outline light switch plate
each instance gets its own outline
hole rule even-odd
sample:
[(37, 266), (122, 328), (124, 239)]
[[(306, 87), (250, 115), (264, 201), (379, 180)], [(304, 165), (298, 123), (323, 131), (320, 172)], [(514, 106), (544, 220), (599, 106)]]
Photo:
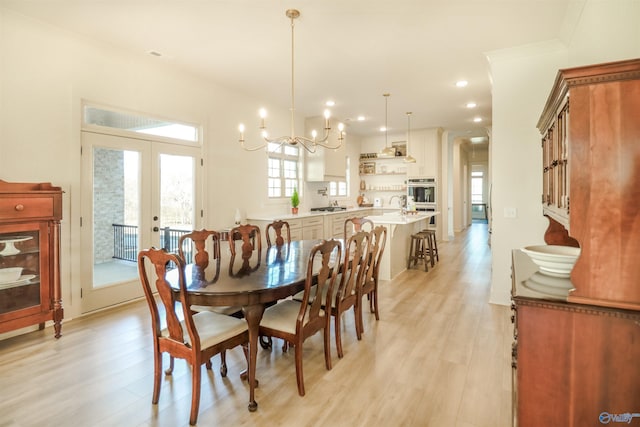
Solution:
[(517, 209), (514, 207), (505, 207), (504, 210), (504, 217), (507, 218), (516, 218), (517, 216)]

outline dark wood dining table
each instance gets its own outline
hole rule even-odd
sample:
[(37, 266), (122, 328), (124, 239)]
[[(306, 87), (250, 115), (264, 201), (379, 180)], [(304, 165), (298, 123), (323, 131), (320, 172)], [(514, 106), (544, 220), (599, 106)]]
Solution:
[[(286, 298), (304, 289), (308, 259), (311, 249), (322, 240), (301, 240), (278, 246), (274, 246), (264, 249), (259, 260), (255, 252), (251, 259), (245, 260), (240, 255), (233, 259), (228, 249), (222, 249), (220, 273), (216, 279), (205, 277), (205, 273), (196, 264), (188, 264), (185, 268), (185, 278), (191, 304), (211, 306), (241, 306), (249, 328), (249, 345), (248, 378), (250, 394), (248, 407), (249, 411), (255, 411), (258, 405), (255, 400), (256, 364), (259, 336), (259, 325), (267, 304)], [(168, 278), (173, 288), (178, 291), (177, 273), (170, 272)]]

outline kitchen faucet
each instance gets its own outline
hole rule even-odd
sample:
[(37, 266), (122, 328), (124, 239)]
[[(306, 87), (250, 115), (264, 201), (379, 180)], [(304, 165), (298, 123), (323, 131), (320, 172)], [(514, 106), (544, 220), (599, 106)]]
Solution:
[(394, 198), (398, 198), (400, 203), (400, 207), (402, 208), (406, 208), (407, 200), (406, 195), (392, 195), (389, 200), (390, 207)]

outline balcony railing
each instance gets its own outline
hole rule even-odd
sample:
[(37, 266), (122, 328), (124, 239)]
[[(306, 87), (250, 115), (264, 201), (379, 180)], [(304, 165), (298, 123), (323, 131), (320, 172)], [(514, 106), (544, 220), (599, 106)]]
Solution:
[[(113, 258), (133, 262), (137, 262), (138, 246), (138, 226), (119, 224), (112, 224), (113, 230)], [(190, 232), (190, 230), (182, 230), (166, 227), (160, 229), (160, 241), (163, 248), (170, 252), (178, 253), (178, 241), (181, 236)], [(184, 247), (185, 262), (188, 263), (192, 262), (191, 244)]]

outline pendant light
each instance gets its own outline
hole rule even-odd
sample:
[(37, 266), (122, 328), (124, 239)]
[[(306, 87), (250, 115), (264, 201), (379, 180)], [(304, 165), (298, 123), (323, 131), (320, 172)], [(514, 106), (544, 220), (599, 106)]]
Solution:
[(388, 97), (391, 95), (388, 93), (382, 94), (385, 98), (385, 125), (384, 129), (385, 135), (385, 146), (378, 154), (379, 157), (395, 157), (395, 148), (388, 146)]
[(410, 154), (410, 142), (411, 124), (410, 117), (411, 119), (412, 112), (406, 112), (407, 118), (407, 134), (406, 153), (406, 157), (404, 158), (404, 162), (409, 163), (415, 163), (416, 159), (412, 156)]

